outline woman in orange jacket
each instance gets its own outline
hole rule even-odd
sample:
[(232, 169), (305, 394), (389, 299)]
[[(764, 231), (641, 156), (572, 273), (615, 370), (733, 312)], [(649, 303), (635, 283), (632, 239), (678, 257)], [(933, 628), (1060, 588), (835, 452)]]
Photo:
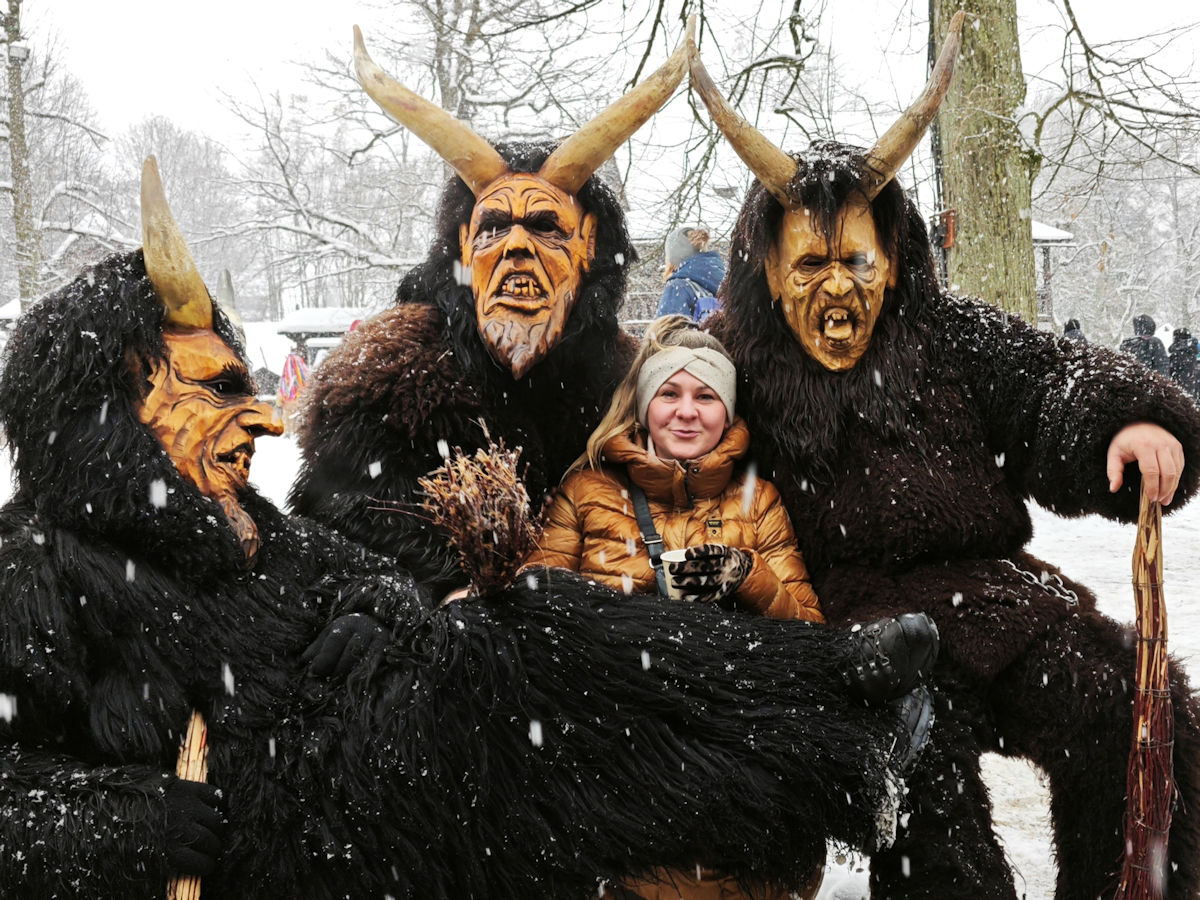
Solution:
[(739, 464), (749, 449), (749, 434), (742, 420), (734, 416), (737, 373), (721, 343), (680, 316), (668, 316), (653, 322), (625, 380), (617, 387), (611, 406), (548, 509), (540, 549), (528, 563), (572, 569), (627, 593), (655, 593), (657, 580), (650, 549), (660, 550), (637, 517), (638, 491), (644, 495), (662, 550), (686, 550), (686, 560), (665, 564), (687, 600), (731, 602), (748, 611), (772, 617), (824, 621), (783, 505), (774, 487)]
[[(824, 620), (777, 489), (740, 464), (749, 449), (749, 433), (735, 413), (737, 370), (722, 345), (683, 316), (673, 315), (654, 321), (601, 422), (548, 508), (540, 546), (526, 564), (571, 569), (627, 593), (667, 594), (667, 574), (685, 601), (728, 603), (754, 614), (820, 623)], [(843, 674), (850, 690), (877, 703), (898, 696), (932, 668), (937, 649), (937, 633), (932, 621), (922, 615), (882, 620), (852, 631), (850, 638), (859, 642), (857, 667)], [(791, 895), (769, 885), (745, 885), (699, 865), (690, 871), (662, 868), (607, 890), (607, 900), (783, 900)], [(685, 551), (683, 560), (662, 565), (658, 554), (673, 549)], [(814, 897), (824, 870), (818, 869), (803, 896)], [(901, 715), (922, 714), (913, 705)]]

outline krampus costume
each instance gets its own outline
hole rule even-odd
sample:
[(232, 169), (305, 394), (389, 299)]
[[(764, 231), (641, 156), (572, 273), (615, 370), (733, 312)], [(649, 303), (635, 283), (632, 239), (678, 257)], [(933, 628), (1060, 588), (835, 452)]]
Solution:
[[(833, 629), (728, 614), (710, 607), (620, 596), (562, 572), (550, 584), (532, 577), (492, 601), (433, 608), (395, 564), (310, 523), (283, 515), (246, 484), (255, 436), (280, 431), (267, 406), (258, 403), (230, 325), (212, 304), (162, 201), (160, 185), (144, 195), (145, 251), (115, 256), (41, 302), (17, 324), (0, 381), (0, 416), (15, 455), (16, 495), (0, 514), (0, 895), (7, 897), (161, 898), (170, 873), (202, 873), (206, 897), (555, 897), (595, 895), (598, 880), (706, 859), (732, 874), (799, 886), (825, 856), (825, 837), (858, 847), (886, 842), (896, 804), (899, 731), (890, 712), (848, 702), (836, 671), (851, 662), (852, 643)], [(304, 660), (368, 613), (391, 633), (327, 679), (308, 678)], [(208, 779), (223, 792), (228, 825), (219, 827), (221, 802), (209, 788), (172, 776), (179, 739), (192, 709), (207, 721)], [(148, 160), (145, 183), (157, 186), (157, 172)]]
[(578, 455), (601, 416), (635, 349), (635, 341), (620, 330), (616, 319), (629, 267), (636, 258), (616, 197), (592, 172), (670, 96), (687, 65), (682, 48), (661, 70), (558, 147), (523, 145), (493, 147), (466, 127), (388, 78), (370, 60), (358, 39), (359, 78), (372, 97), (442, 154), (461, 173), (444, 190), (435, 238), (427, 259), (402, 279), (395, 306), (362, 324), (316, 372), (308, 391), (308, 413), (300, 437), (305, 462), (290, 497), (292, 507), (397, 558), (439, 593), (466, 584), (444, 534), (420, 516), (418, 479), (440, 465), (447, 448), (458, 446), (468, 453), (492, 439), (520, 449), (527, 491), (538, 505)]
[[(739, 121), (694, 57), (693, 80), (720, 126), (757, 176), (736, 225), (724, 293), (725, 317), (713, 327), (743, 372), (739, 409), (749, 424), (763, 472), (781, 490), (826, 615), (840, 622), (922, 608), (938, 622), (944, 646), (937, 672), (938, 730), (910, 783), (911, 814), (895, 845), (871, 860), (872, 897), (1013, 898), (1013, 879), (990, 827), (990, 801), (980, 776), (979, 756), (985, 749), (1030, 759), (1049, 776), (1060, 900), (1111, 896), (1123, 860), (1122, 822), (1131, 732), (1135, 650), (1130, 630), (1098, 614), (1091, 592), (1022, 550), (1032, 534), (1027, 498), (1067, 516), (1095, 512), (1126, 521), (1137, 519), (1139, 478), (1129, 465), (1122, 490), (1111, 494), (1105, 474), (1106, 451), (1121, 428), (1139, 420), (1159, 424), (1181, 439), (1189, 463), (1177, 500), (1195, 491), (1200, 453), (1200, 414), (1170, 383), (1117, 354), (1054, 338), (989, 305), (956, 297), (939, 288), (922, 217), (892, 177), (935, 113), (958, 39), (953, 31), (930, 91), (869, 153), (834, 143), (818, 143), (800, 157), (787, 156)], [(1176, 718), (1174, 766), (1180, 792), (1169, 850), (1170, 897), (1196, 897), (1200, 871), (1200, 764), (1196, 709), (1186, 678), (1176, 665), (1171, 671)]]

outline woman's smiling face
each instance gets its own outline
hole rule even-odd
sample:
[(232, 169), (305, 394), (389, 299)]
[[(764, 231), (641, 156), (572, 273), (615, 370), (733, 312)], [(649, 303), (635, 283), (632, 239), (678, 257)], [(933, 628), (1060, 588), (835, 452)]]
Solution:
[(673, 374), (658, 389), (647, 408), (647, 425), (656, 455), (662, 459), (685, 460), (699, 458), (718, 446), (725, 430), (727, 410), (715, 390), (686, 371), (681, 370)]

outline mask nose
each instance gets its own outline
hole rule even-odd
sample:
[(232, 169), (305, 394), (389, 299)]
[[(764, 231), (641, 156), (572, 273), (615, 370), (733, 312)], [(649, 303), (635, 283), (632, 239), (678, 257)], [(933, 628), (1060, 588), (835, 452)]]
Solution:
[(261, 402), (255, 402), (244, 411), (238, 415), (238, 422), (241, 427), (256, 437), (266, 435), (278, 436), (283, 434), (284, 428), (280, 411), (272, 404)]
[(830, 272), (823, 285), (824, 290), (833, 297), (842, 297), (853, 291), (854, 283), (847, 268), (840, 263), (833, 262)]
[(510, 230), (505, 245), (504, 254), (506, 258), (512, 256), (531, 256), (532, 252), (530, 236), (528, 231), (522, 224), (514, 224)]

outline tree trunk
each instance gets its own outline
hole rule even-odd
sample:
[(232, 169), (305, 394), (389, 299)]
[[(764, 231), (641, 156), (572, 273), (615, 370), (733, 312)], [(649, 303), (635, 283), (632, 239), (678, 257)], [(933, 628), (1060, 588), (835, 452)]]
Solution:
[(20, 303), (23, 312), (37, 299), (40, 261), (40, 235), (33, 218), (33, 204), (25, 126), (22, 68), (28, 50), (20, 42), (22, 36), (20, 18), (21, 0), (9, 0), (7, 13), (2, 17), (8, 53), (7, 74), (9, 125), (9, 141), (12, 181), (13, 211)]
[(954, 243), (947, 251), (947, 278), (952, 289), (996, 304), (1033, 323), (1038, 317), (1031, 211), (1031, 185), (1037, 162), (1023, 149), (1015, 117), (1025, 95), (1017, 32), (1016, 0), (930, 0), (932, 31), (939, 49), (951, 17), (961, 7), (968, 14), (963, 43), (949, 92), (938, 116), (937, 145), (942, 175), (942, 204), (954, 214)]

